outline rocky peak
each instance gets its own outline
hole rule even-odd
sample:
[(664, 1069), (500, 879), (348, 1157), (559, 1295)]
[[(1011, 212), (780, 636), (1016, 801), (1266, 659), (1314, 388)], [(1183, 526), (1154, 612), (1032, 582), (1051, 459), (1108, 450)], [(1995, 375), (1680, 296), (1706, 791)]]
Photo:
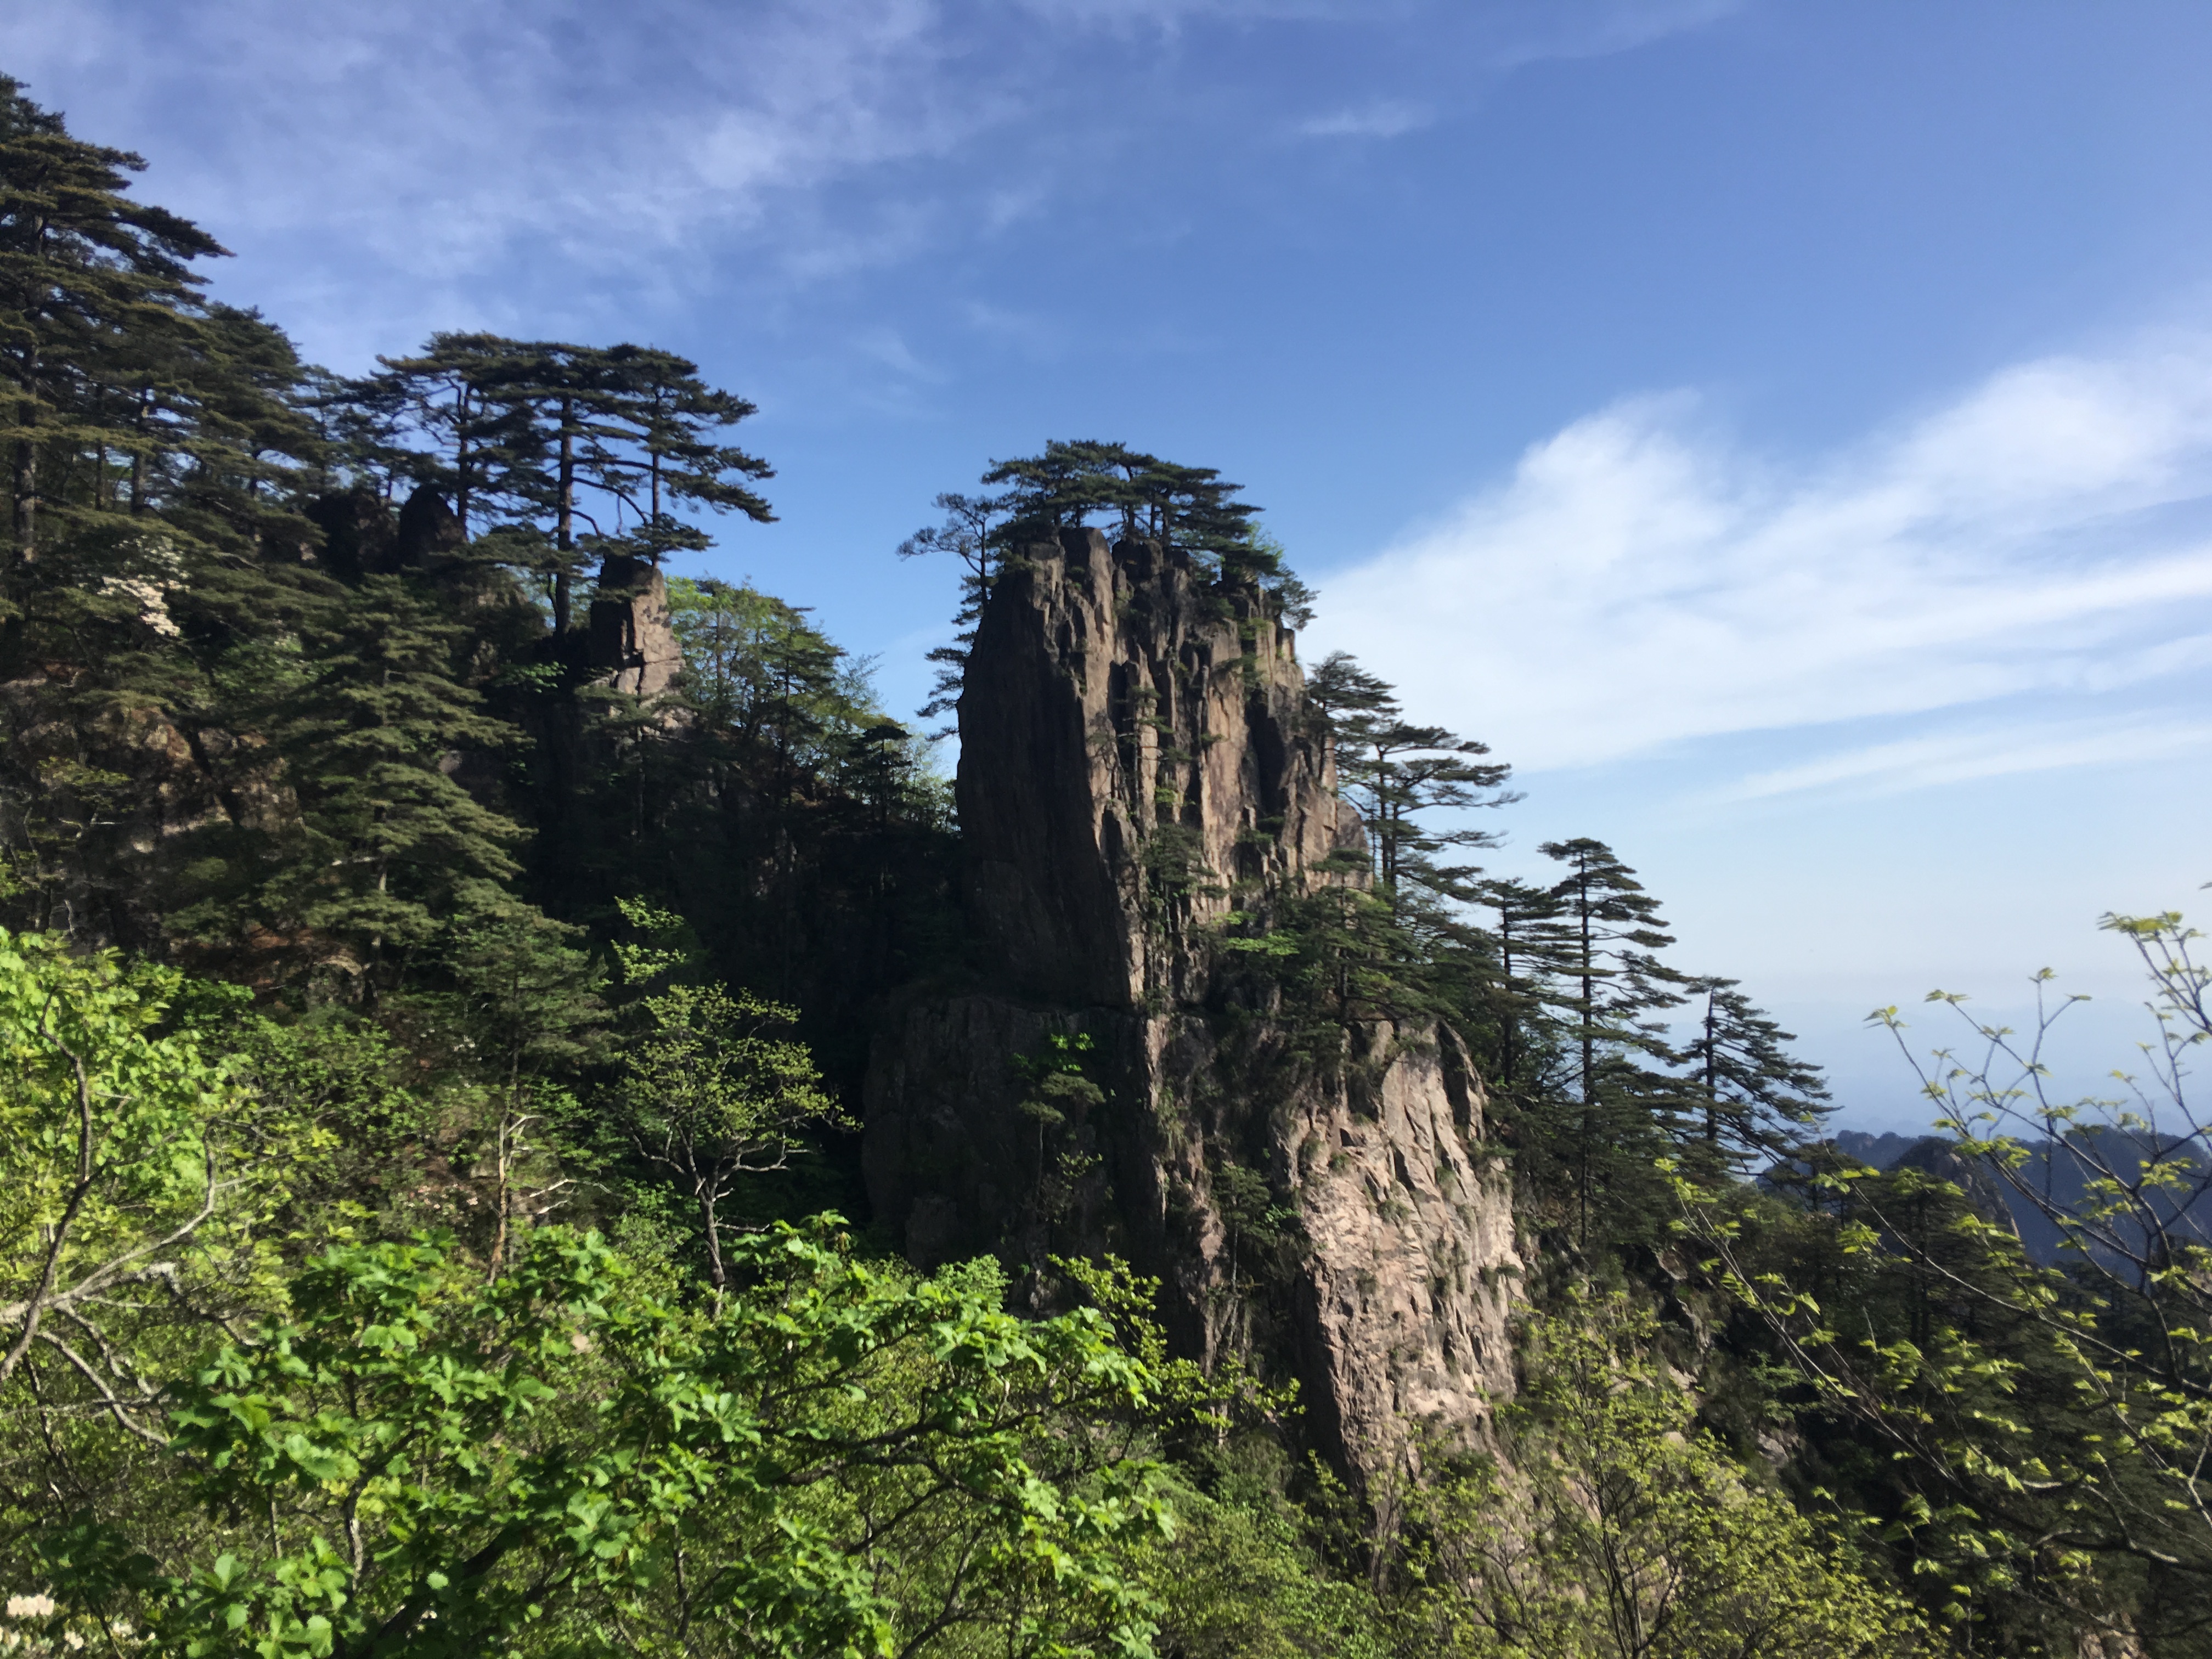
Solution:
[[(877, 1043), (867, 1087), (864, 1162), (876, 1213), (923, 1265), (986, 1252), (1038, 1273), (1026, 1284), (1049, 1288), (1051, 1255), (1113, 1249), (1164, 1282), (1164, 1313), (1179, 1348), (1206, 1361), (1237, 1350), (1303, 1382), (1313, 1438), (1350, 1470), (1369, 1470), (1394, 1456), (1411, 1419), (1472, 1425), (1511, 1384), (1505, 1316), (1516, 1262), (1507, 1181), (1483, 1146), (1481, 1086), (1454, 1033), (1376, 1022), (1317, 1030), (1217, 947), (1231, 910), (1349, 877), (1323, 865), (1334, 853), (1365, 846), (1357, 816), (1336, 799), (1328, 738), (1307, 703), (1292, 638), (1267, 616), (1261, 595), (1218, 585), (1182, 553), (1075, 531), (1010, 561), (982, 615), (963, 688), (958, 792), (969, 915), (994, 974), (988, 985), (913, 1000)], [(1099, 1103), (1043, 1114), (1034, 1097), (1036, 1057), (1084, 1037)]]
[(1159, 994), (1202, 999), (1203, 954), (1166, 945), (1163, 921), (1183, 943), (1229, 912), (1233, 887), (1291, 884), (1358, 832), (1356, 820), (1337, 803), (1329, 743), (1305, 706), (1292, 635), (1265, 614), (1255, 593), (1219, 594), (1184, 555), (1141, 540), (1109, 546), (1097, 531), (1072, 531), (1010, 562), (980, 626), (959, 708), (962, 749), (957, 788), (974, 916), (1020, 987), (1060, 1000), (1132, 1007)]

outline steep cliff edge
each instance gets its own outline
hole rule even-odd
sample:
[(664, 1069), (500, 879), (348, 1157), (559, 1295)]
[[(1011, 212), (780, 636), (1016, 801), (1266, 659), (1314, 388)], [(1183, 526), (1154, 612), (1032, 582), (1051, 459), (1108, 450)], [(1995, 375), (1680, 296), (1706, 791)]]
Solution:
[[(1221, 590), (1180, 553), (1083, 532), (1031, 550), (1004, 574), (982, 617), (963, 690), (958, 792), (971, 918), (995, 971), (987, 987), (911, 1001), (877, 1045), (867, 1087), (864, 1161), (878, 1215), (925, 1264), (986, 1251), (1042, 1268), (1050, 1254), (1111, 1248), (1164, 1281), (1170, 1331), (1183, 1351), (1209, 1358), (1240, 1349), (1302, 1379), (1316, 1436), (1349, 1467), (1373, 1467), (1416, 1417), (1468, 1425), (1511, 1385), (1504, 1318), (1515, 1262), (1507, 1180), (1482, 1146), (1482, 1091), (1452, 1033), (1371, 1023), (1323, 1033), (1287, 1017), (1272, 985), (1219, 943), (1231, 914), (1345, 875), (1324, 861), (1364, 845), (1358, 818), (1335, 799), (1330, 748), (1308, 706), (1291, 635), (1271, 621), (1257, 592)], [(1097, 1091), (1040, 1098), (1039, 1077), (1077, 1054)]]

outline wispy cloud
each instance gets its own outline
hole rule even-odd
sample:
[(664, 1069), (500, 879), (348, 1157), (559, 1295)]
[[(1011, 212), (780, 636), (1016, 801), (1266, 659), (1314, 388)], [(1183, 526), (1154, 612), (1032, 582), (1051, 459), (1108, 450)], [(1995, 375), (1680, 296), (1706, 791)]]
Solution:
[(1549, 59), (1599, 57), (1633, 49), (1673, 35), (1701, 29), (1744, 9), (1745, 0), (1541, 0), (1537, 6), (1506, 8), (1519, 27), (1502, 35), (1493, 61), (1503, 69)]
[[(1808, 465), (1771, 464), (1705, 428), (1692, 398), (1632, 401), (1578, 422), (1526, 453), (1512, 477), (1434, 526), (1325, 582), (1324, 639), (1395, 668), (1414, 707), (1468, 726), (1524, 767), (1608, 762), (1704, 736), (1949, 708), (2027, 690), (2111, 690), (2203, 664), (2212, 615), (2212, 524), (2196, 504), (2212, 489), (2212, 337), (2155, 338), (2108, 356), (2054, 358), (2015, 367), (1919, 421)], [(1939, 763), (1934, 750), (1873, 763), (1899, 776)]]
[(1297, 130), (1304, 137), (1389, 139), (1431, 125), (1434, 118), (1433, 112), (1421, 106), (1396, 101), (1385, 101), (1359, 107), (1345, 109), (1302, 123)]
[(1983, 726), (1847, 749), (1798, 764), (1760, 771), (1711, 793), (1717, 805), (1813, 793), (1878, 796), (2008, 775), (2176, 759), (2212, 749), (2212, 720), (2153, 716), (2145, 719), (2066, 720), (2043, 725)]
[(1006, 118), (1020, 102), (997, 76), (948, 73), (945, 62), (963, 51), (929, 0), (768, 0), (738, 16), (707, 0), (646, 0), (617, 10), (509, 0), (392, 0), (380, 7), (287, 5), (277, 0), (221, 0), (150, 18), (128, 0), (88, 0), (63, 32), (34, 19), (0, 26), (0, 49), (39, 97), (58, 101), (53, 79), (85, 94), (65, 99), (80, 132), (139, 145), (157, 162), (150, 190), (247, 251), (304, 265), (342, 249), (356, 310), (368, 283), (404, 284), (441, 319), (484, 313), (466, 295), (495, 270), (507, 303), (538, 301), (511, 268), (519, 253), (587, 295), (593, 283), (678, 287), (704, 274), (686, 265), (733, 235), (757, 233), (754, 276), (781, 262), (806, 277), (914, 246), (915, 191), (850, 213), (825, 212), (822, 195), (854, 175), (939, 159)]
[[(617, 9), (580, 0), (385, 0), (380, 5), (223, 0), (163, 9), (137, 0), (84, 0), (66, 9), (19, 7), (0, 16), (0, 58), (87, 135), (142, 148), (156, 163), (149, 192), (201, 220), (246, 255), (257, 293), (322, 351), (355, 363), (431, 325), (596, 326), (604, 313), (674, 309), (702, 291), (783, 294), (1003, 231), (1097, 177), (1097, 155), (1194, 115), (1188, 79), (1218, 76), (1213, 35), (1267, 30), (1428, 30), (1443, 42), (1436, 74), (1492, 76), (1535, 58), (1620, 49), (1703, 17), (1685, 0), (1499, 0), (1468, 18), (1435, 0), (641, 0)], [(1315, 136), (1388, 137), (1420, 125), (1431, 103), (1389, 97), (1346, 105), (1308, 125)], [(1066, 90), (1118, 77), (1130, 90), (1087, 104)], [(1287, 107), (1330, 106), (1308, 86)]]

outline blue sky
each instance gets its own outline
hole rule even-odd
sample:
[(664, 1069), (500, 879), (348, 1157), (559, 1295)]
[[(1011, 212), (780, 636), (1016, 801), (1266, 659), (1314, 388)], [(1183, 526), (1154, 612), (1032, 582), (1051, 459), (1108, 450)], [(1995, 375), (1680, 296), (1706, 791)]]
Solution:
[(2100, 913), (2194, 905), (2212, 863), (2212, 11), (2196, 4), (1741, 0), (1420, 3), (1419, 0), (833, 0), (781, 3), (66, 0), (0, 16), (0, 63), (86, 136), (145, 152), (148, 194), (200, 219), (233, 248), (218, 292), (262, 307), (331, 367), (355, 370), (443, 326), (664, 344), (762, 406), (743, 436), (776, 465), (776, 526), (732, 529), (709, 566), (806, 603), (910, 707), (951, 601), (951, 574), (890, 557), (935, 494), (1052, 436), (1118, 438), (1242, 481), (1324, 600), (1306, 654), (1346, 646), (1401, 684), (1411, 709), (1489, 741), (1528, 789), (1494, 867), (1540, 874), (1539, 841), (1584, 833), (1611, 842), (1667, 903), (1686, 968), (1740, 976), (1832, 1071), (1848, 1120), (1877, 1128), (1921, 1121), (1905, 1072), (1860, 1018), (1941, 984), (2008, 1012), (2037, 966), (2094, 995), (2065, 1069), (2085, 1082), (2129, 1059), (2131, 975)]

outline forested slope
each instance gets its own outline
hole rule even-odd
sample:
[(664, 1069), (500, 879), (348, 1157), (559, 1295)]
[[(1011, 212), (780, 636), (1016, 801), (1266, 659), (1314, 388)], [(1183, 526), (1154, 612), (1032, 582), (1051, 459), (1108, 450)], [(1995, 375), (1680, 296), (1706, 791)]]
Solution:
[[(2078, 1271), (2036, 1267), (1972, 1185), (1858, 1165), (1821, 1141), (1822, 1085), (1734, 981), (1674, 964), (1657, 900), (1597, 841), (1547, 844), (1551, 883), (1494, 879), (1474, 864), (1509, 775), (1477, 742), (1418, 721), (1368, 666), (1297, 659), (1312, 600), (1234, 484), (1116, 443), (1062, 442), (1000, 463), (899, 551), (942, 559), (962, 628), (924, 721), (957, 716), (958, 780), (802, 610), (756, 590), (670, 572), (772, 518), (773, 470), (732, 441), (752, 407), (665, 350), (447, 333), (357, 379), (305, 365), (276, 324), (209, 297), (212, 236), (138, 198), (137, 170), (0, 81), (0, 388), (9, 514), (0, 609), (0, 1642), (165, 1654), (1642, 1655), (2197, 1652), (2212, 1547), (2191, 1452), (2211, 1431), (2194, 1237), (2167, 1237), (2187, 1149), (2076, 1179), (2053, 1225), (2094, 1246)], [(2179, 919), (2136, 923), (2184, 1047), (2208, 1025)], [(1945, 1076), (1961, 1160), (2019, 1172), (1980, 1130), (1974, 1074)]]

